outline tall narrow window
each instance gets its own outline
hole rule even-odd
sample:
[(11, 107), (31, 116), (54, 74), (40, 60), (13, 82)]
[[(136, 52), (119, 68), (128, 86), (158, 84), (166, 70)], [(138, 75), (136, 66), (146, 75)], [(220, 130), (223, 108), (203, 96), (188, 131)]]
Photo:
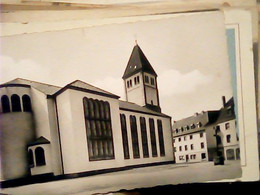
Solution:
[(156, 137), (155, 130), (154, 119), (150, 118), (149, 121), (150, 132), (151, 140), (152, 152), (152, 156), (155, 157), (157, 156), (157, 150)]
[(226, 135), (227, 144), (228, 143), (232, 142), (231, 141), (231, 135)]
[(203, 149), (205, 147), (203, 142), (201, 142), (201, 149)]
[(121, 129), (122, 135), (123, 147), (124, 157), (125, 159), (129, 159), (130, 158), (129, 153), (128, 137), (127, 132), (126, 118), (124, 114), (120, 114)]
[(20, 98), (18, 95), (15, 94), (11, 96), (12, 110), (14, 112), (20, 112), (21, 111), (21, 107)]
[(143, 156), (146, 157), (144, 158), (149, 157), (148, 143), (147, 136), (146, 122), (144, 117), (140, 117), (140, 122), (141, 134), (142, 140), (143, 152)]
[(36, 165), (37, 166), (41, 166), (46, 165), (45, 157), (45, 153), (43, 148), (41, 147), (37, 147), (35, 150)]
[(149, 83), (149, 78), (146, 74), (145, 77), (145, 83)]
[(31, 168), (35, 166), (34, 165), (33, 153), (31, 149), (29, 149), (28, 154), (29, 167)]
[(83, 97), (83, 103), (85, 120), (87, 140), (88, 144), (89, 160), (100, 160), (113, 159), (114, 157), (114, 153), (113, 142), (110, 111), (110, 106), (108, 102), (101, 101), (97, 100), (89, 99), (85, 97), (84, 99)]
[(236, 159), (239, 160), (240, 158), (240, 149), (238, 147), (236, 150)]
[(179, 146), (179, 151), (182, 151), (182, 146)]
[(159, 142), (160, 152), (160, 156), (165, 156), (165, 152), (164, 141), (163, 131), (162, 122), (161, 120), (157, 120), (158, 130)]
[(225, 123), (225, 129), (229, 129), (230, 128), (230, 124), (229, 123)]
[(10, 112), (10, 104), (8, 96), (4, 95), (1, 97), (2, 111), (4, 113), (6, 113)]
[(31, 100), (29, 96), (28, 95), (24, 95), (22, 96), (23, 108), (24, 112), (31, 112), (32, 111), (31, 104)]
[(131, 135), (132, 140), (133, 154), (134, 158), (140, 158), (139, 148), (138, 135), (137, 130), (136, 117), (131, 115), (130, 118)]
[(139, 76), (137, 76), (137, 84), (139, 84), (140, 83)]
[(155, 84), (154, 79), (155, 78), (151, 78), (151, 85), (154, 85)]

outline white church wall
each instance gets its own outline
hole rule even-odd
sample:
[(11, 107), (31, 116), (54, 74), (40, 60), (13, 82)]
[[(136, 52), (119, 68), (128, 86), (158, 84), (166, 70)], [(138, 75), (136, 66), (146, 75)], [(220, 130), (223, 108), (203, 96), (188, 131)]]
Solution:
[(54, 100), (54, 99), (50, 98), (52, 99), (47, 99), (48, 113), (49, 119), (50, 131), (51, 139), (49, 140), (51, 143), (51, 160), (52, 168), (54, 175), (58, 175), (62, 173), (61, 162), (60, 144), (58, 132), (57, 119), (56, 111), (55, 107), (56, 107)]
[(1, 168), (1, 180), (15, 179), (21, 177), (27, 176), (29, 174), (28, 170), (27, 157), (27, 144), (32, 141), (34, 141), (35, 132), (34, 131), (33, 118), (31, 112), (12, 112), (11, 99), (11, 95), (15, 94), (19, 95), (21, 103), (21, 107), (23, 111), (22, 100), (22, 96), (25, 94), (31, 96), (30, 92), (30, 88), (24, 87), (15, 87), (4, 87), (0, 89), (0, 96), (5, 95), (9, 97), (11, 112), (5, 113), (1, 113), (0, 122), (0, 127), (1, 131), (0, 138)]
[[(150, 104), (158, 106), (159, 102), (158, 104), (157, 92), (157, 88), (156, 90), (157, 86), (156, 77), (151, 74), (145, 73), (144, 72), (144, 77), (148, 77), (148, 82), (145, 82), (145, 87), (146, 97), (146, 101), (149, 105)], [(154, 81), (154, 84), (151, 83), (151, 79), (155, 80)]]
[[(125, 84), (127, 95), (127, 101), (135, 103), (141, 106), (144, 106), (145, 104), (145, 98), (144, 91), (143, 78), (142, 73), (138, 73), (134, 75), (125, 80)], [(127, 81), (129, 81), (132, 80), (132, 87), (128, 88), (127, 87)], [(139, 83), (135, 85), (134, 78), (138, 76), (139, 76)]]
[[(7, 95), (9, 99), (10, 104), (10, 108), (12, 112), (11, 100), (11, 96), (15, 94), (16, 94), (20, 97), (21, 109), (23, 112), (22, 96), (25, 95), (29, 95), (27, 96), (31, 97), (31, 88), (25, 87), (15, 87), (11, 86), (13, 87), (5, 87), (1, 88), (0, 93), (0, 99), (3, 95)], [(2, 112), (2, 104), (0, 104), (0, 112)]]
[[(118, 100), (106, 97), (74, 90), (67, 90), (64, 95), (62, 94), (58, 96), (58, 97), (58, 106), (61, 137), (62, 141), (61, 141), (64, 159), (65, 174), (70, 173), (81, 172), (94, 170), (119, 167), (123, 165), (123, 156), (121, 136), (120, 130), (119, 107)], [(87, 140), (85, 122), (83, 104), (83, 99), (84, 97), (96, 99), (106, 101), (108, 101), (110, 105), (113, 139), (115, 159), (106, 160), (89, 161)], [(69, 121), (70, 125), (66, 125), (66, 121)], [(60, 109), (61, 106), (64, 109)], [(59, 96), (63, 96), (62, 98)]]
[[(73, 99), (72, 106), (72, 116), (73, 116), (72, 120), (74, 125), (75, 131), (75, 139), (81, 137), (77, 144), (77, 158), (79, 162), (77, 171), (84, 171), (102, 169), (110, 168), (114, 168), (120, 166), (122, 166), (123, 154), (121, 150), (122, 146), (120, 132), (118, 132), (120, 129), (119, 108), (119, 104), (117, 99), (102, 96), (78, 91), (71, 91), (71, 99)], [(105, 160), (89, 161), (87, 140), (85, 122), (83, 104), (83, 99), (84, 97), (96, 99), (105, 101), (109, 102), (110, 107), (111, 121), (113, 138), (114, 152), (114, 159), (109, 160)], [(76, 115), (73, 113), (77, 113)]]
[[(131, 113), (137, 117), (138, 137), (139, 141), (140, 157), (139, 159), (133, 159), (132, 154), (131, 137), (130, 139), (131, 133), (128, 121), (128, 134), (130, 154), (130, 159), (124, 159), (122, 139), (120, 120), (120, 113), (122, 113), (119, 109), (119, 103), (117, 99), (102, 96), (84, 92), (68, 89), (57, 97), (57, 101), (61, 136), (61, 140), (63, 155), (65, 174), (112, 168), (141, 164), (159, 162), (164, 162), (173, 160), (173, 155), (171, 133), (170, 119), (168, 118), (154, 116), (149, 116), (142, 114), (127, 112), (127, 121)], [(83, 99), (84, 97), (107, 101), (108, 101), (110, 105), (113, 139), (115, 159), (106, 160), (96, 160), (90, 161), (88, 155), (88, 148), (85, 123), (83, 104)], [(150, 158), (143, 158), (142, 153), (142, 144), (141, 139), (139, 117), (141, 116), (146, 117), (147, 123), (148, 142), (150, 143), (149, 125), (148, 121), (150, 117), (155, 120), (155, 127), (158, 157), (152, 157), (151, 149), (149, 145)], [(157, 119), (161, 119), (162, 121), (164, 137), (165, 156), (161, 157), (160, 154), (158, 133), (157, 126)]]
[(36, 89), (32, 87), (31, 89), (32, 99), (32, 104), (34, 119), (35, 120), (36, 136), (37, 138), (41, 136), (45, 137), (46, 139), (51, 140), (50, 130), (49, 121), (49, 115), (48, 111), (47, 98), (46, 94), (43, 93)]
[[(52, 165), (52, 161), (51, 152), (51, 148), (50, 144), (43, 144), (41, 145), (37, 145), (29, 147), (28, 152), (30, 148), (33, 152), (34, 165), (35, 166), (30, 169), (32, 175), (44, 174), (53, 172)], [(45, 165), (37, 166), (36, 165), (35, 150), (38, 146), (39, 147), (43, 148), (45, 156)]]
[(75, 154), (76, 149), (76, 145), (74, 142), (74, 130), (72, 120), (71, 105), (70, 96), (70, 92), (71, 91), (67, 90), (62, 93), (56, 97), (57, 108), (58, 118), (59, 116), (60, 139), (61, 144), (62, 148), (63, 160), (64, 169), (64, 173), (71, 173), (75, 172), (75, 168), (77, 167), (78, 163)]
[(149, 86), (145, 86), (146, 96), (147, 103), (149, 104), (158, 106), (157, 93), (155, 88)]

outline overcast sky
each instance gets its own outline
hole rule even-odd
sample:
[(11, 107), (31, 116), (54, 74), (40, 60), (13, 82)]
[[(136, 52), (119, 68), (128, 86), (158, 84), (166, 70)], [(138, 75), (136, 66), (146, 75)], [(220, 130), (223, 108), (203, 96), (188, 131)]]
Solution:
[(77, 79), (95, 85), (125, 98), (122, 77), (136, 40), (158, 75), (158, 81), (160, 101), (163, 113), (170, 115), (176, 120), (192, 115), (197, 111), (218, 109), (222, 106), (221, 96), (225, 95), (227, 99), (232, 96), (231, 81), (226, 45), (225, 28), (222, 14), (217, 12), (198, 14), (189, 14), (175, 17), (170, 19), (122, 24), (117, 24), (63, 31), (38, 33), (2, 37), (1, 60), (1, 84), (18, 77), (56, 85), (63, 86)]

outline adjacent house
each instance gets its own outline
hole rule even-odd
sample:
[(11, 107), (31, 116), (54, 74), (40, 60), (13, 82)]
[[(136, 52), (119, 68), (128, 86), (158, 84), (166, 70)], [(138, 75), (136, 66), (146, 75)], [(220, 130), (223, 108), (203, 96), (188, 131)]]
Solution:
[(220, 110), (212, 111), (204, 111), (200, 113), (196, 113), (192, 116), (174, 122), (173, 127), (173, 143), (175, 155), (175, 159), (176, 163), (194, 162), (209, 161), (213, 161), (215, 156), (223, 156), (227, 160), (236, 160), (240, 159), (240, 155), (238, 138), (234, 108), (234, 102), (232, 97), (228, 102), (225, 101), (225, 97), (223, 97), (223, 106)]

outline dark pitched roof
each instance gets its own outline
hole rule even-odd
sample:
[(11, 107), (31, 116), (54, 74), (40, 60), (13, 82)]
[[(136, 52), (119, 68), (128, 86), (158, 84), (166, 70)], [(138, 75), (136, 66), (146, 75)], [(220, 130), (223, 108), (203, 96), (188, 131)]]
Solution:
[(156, 72), (154, 70), (146, 57), (141, 49), (138, 45), (134, 45), (136, 46), (134, 47), (129, 60), (123, 76), (122, 78), (124, 79), (129, 77), (135, 74), (136, 73), (141, 71), (149, 73), (154, 75), (157, 76)]
[(225, 104), (225, 107), (232, 106), (234, 106), (234, 100), (232, 96)]
[[(174, 128), (172, 129), (178, 129), (183, 128), (187, 126), (194, 124), (196, 128), (187, 130), (180, 131), (179, 129), (179, 132), (174, 134), (173, 136), (176, 137), (183, 135), (189, 134), (197, 132), (204, 130), (210, 124), (214, 123), (217, 119), (219, 115), (219, 111), (211, 110), (209, 111), (204, 111), (201, 113), (196, 113), (192, 116), (185, 118), (175, 122), (172, 127)], [(199, 122), (201, 125), (199, 128), (197, 125)]]
[(112, 93), (108, 92), (104, 90), (89, 84), (79, 80), (77, 80), (69, 84), (62, 88), (53, 95), (56, 96), (60, 94), (66, 90), (67, 89), (72, 89), (86, 92), (95, 94), (109, 97), (119, 99), (120, 97)]
[(37, 145), (48, 144), (51, 142), (44, 137), (42, 136), (36, 139), (36, 140), (32, 142), (27, 145), (28, 147), (31, 146)]
[(43, 83), (38, 82), (25, 79), (20, 78), (16, 78), (16, 79), (10, 81), (2, 84), (0, 87), (17, 86), (25, 86), (32, 87), (38, 90), (47, 95), (51, 95), (55, 93), (62, 88), (60, 87)]
[(234, 105), (235, 107), (234, 102), (233, 96), (225, 105), (226, 106), (220, 109), (220, 114), (216, 122), (217, 123), (222, 123), (227, 121), (232, 120), (236, 118), (235, 114)]
[(148, 114), (156, 116), (166, 117), (167, 118), (171, 118), (171, 117), (165, 114), (151, 110), (145, 107), (137, 105), (137, 104), (130, 102), (119, 100), (119, 109), (122, 110), (133, 112)]

